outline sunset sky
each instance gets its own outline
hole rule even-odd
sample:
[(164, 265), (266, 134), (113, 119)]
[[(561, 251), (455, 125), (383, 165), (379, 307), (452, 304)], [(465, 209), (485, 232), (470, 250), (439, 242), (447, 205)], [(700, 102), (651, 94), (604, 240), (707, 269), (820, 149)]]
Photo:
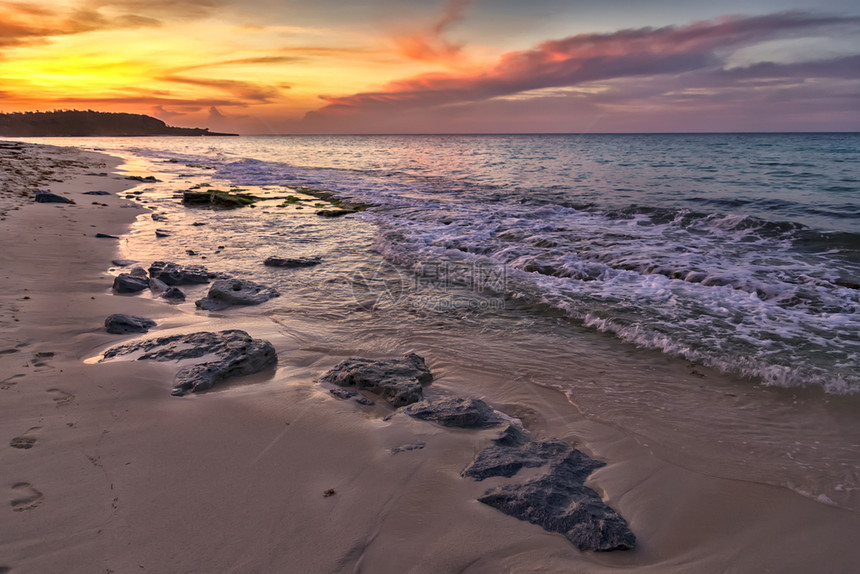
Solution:
[(0, 1), (0, 111), (83, 109), (147, 113), (174, 125), (244, 133), (407, 133), (756, 131), (860, 130), (860, 11), (855, 0), (776, 0), (707, 2), (668, 0), (438, 0), (60, 0)]

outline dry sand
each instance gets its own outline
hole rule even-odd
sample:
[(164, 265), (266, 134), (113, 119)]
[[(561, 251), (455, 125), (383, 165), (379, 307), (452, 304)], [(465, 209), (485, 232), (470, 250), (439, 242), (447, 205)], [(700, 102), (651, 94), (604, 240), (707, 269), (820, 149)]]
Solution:
[[(112, 172), (119, 162), (106, 156), (56, 148), (27, 146), (18, 158), (2, 157), (0, 209), (0, 353), (0, 515), (0, 572), (24, 573), (173, 572), (614, 572), (852, 572), (860, 565), (860, 517), (772, 486), (709, 477), (665, 463), (624, 430), (583, 418), (551, 390), (528, 387), (505, 410), (523, 418), (536, 437), (562, 437), (607, 463), (588, 483), (628, 520), (640, 543), (636, 551), (599, 554), (578, 552), (565, 538), (501, 514), (474, 499), (502, 479), (474, 483), (458, 474), (495, 431), (450, 430), (398, 415), (389, 420), (360, 413), (351, 402), (337, 401), (312, 381), (334, 363), (303, 362), (298, 343), (269, 324), (239, 318), (214, 320), (148, 298), (113, 295), (107, 270), (117, 250), (118, 240), (94, 238), (97, 232), (120, 235), (143, 210), (134, 202), (114, 196), (82, 196), (85, 190), (119, 191), (133, 184)], [(105, 333), (103, 319), (115, 311), (143, 315), (160, 323), (149, 335), (238, 327), (273, 342), (281, 356), (279, 368), (195, 397), (171, 398), (172, 365), (146, 362), (84, 363), (108, 347), (131, 338)], [(25, 193), (36, 185), (74, 198), (76, 205), (35, 204)], [(489, 393), (493, 385), (471, 372), (472, 387), (451, 392)], [(391, 455), (389, 448), (417, 440), (427, 442), (425, 449)], [(296, 324), (296, 333), (313, 326)]]

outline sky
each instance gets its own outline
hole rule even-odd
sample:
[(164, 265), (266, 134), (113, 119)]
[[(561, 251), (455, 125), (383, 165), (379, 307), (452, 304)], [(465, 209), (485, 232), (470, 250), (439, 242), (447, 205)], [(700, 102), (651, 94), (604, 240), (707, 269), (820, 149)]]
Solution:
[(249, 134), (316, 133), (570, 133), (758, 131), (860, 131), (860, 7), (855, 0), (678, 1), (674, 0), (151, 0), (0, 0), (0, 112), (69, 109), (145, 113), (173, 125)]

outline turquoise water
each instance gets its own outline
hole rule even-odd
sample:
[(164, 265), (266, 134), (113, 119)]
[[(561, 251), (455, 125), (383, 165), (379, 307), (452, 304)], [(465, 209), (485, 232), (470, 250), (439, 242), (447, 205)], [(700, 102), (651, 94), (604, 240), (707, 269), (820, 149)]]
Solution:
[(209, 165), (219, 179), (242, 186), (302, 185), (337, 191), (342, 196), (374, 206), (358, 216), (375, 227), (374, 249), (410, 277), (444, 272), (449, 283), (474, 290), (475, 269), (498, 280), (482, 282), (481, 290), (505, 306), (526, 306), (537, 314), (560, 314), (591, 329), (610, 333), (629, 344), (654, 349), (770, 385), (820, 388), (833, 395), (860, 392), (860, 147), (860, 134), (676, 134), (666, 135), (273, 136), (226, 138), (149, 138), (64, 140), (164, 161)]

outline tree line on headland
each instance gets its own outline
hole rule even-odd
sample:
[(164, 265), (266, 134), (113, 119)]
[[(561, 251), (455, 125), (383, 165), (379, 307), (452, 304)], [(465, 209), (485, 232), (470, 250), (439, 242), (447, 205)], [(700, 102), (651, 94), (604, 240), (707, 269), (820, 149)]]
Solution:
[(168, 126), (165, 122), (153, 117), (139, 114), (70, 110), (58, 110), (49, 112), (26, 112), (0, 113), (0, 136), (17, 137), (76, 137), (99, 136), (153, 136), (158, 135), (181, 136), (228, 136), (233, 134), (210, 132), (208, 128), (184, 128)]

